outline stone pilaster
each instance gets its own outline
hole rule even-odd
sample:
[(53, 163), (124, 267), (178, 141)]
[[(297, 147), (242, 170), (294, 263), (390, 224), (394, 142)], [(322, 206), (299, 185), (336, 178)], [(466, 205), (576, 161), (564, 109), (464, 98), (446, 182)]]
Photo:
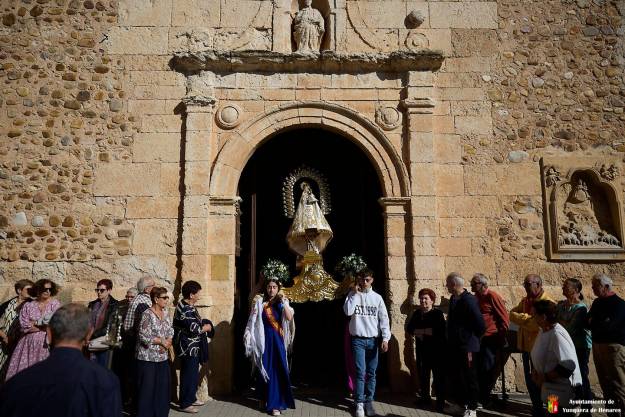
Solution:
[[(197, 94), (188, 94), (183, 100), (185, 107), (185, 127), (184, 160), (182, 165), (184, 184), (183, 227), (182, 240), (182, 282), (192, 279), (197, 280), (204, 286), (210, 278), (208, 252), (209, 229), (208, 220), (210, 169), (211, 139), (213, 128), (213, 120), (216, 101), (212, 96)], [(206, 291), (201, 304), (212, 304)]]
[(213, 296), (214, 305), (211, 310), (211, 318), (214, 323), (222, 323), (223, 328), (220, 329), (220, 337), (213, 340), (211, 346), (213, 352), (219, 352), (220, 360), (210, 363), (212, 376), (211, 383), (216, 392), (224, 393), (232, 386), (234, 363), (233, 351), (232, 346), (240, 341), (234, 339), (233, 329), (230, 325), (234, 312), (234, 291), (236, 278), (235, 259), (238, 248), (238, 227), (240, 211), (240, 197), (223, 197), (211, 196), (208, 220), (209, 229), (208, 255), (210, 266), (210, 283), (208, 288)]
[(436, 209), (436, 170), (434, 152), (433, 117), (434, 102), (431, 98), (433, 94), (432, 72), (409, 72), (407, 78), (406, 99), (401, 102), (405, 112), (406, 128), (406, 136), (405, 144), (409, 158), (409, 169), (411, 181), (411, 221), (412, 227), (411, 236), (413, 253), (414, 276), (417, 282), (438, 279), (442, 270), (442, 262), (437, 256), (438, 227)]
[(381, 198), (379, 201), (383, 208), (385, 248), (386, 256), (386, 274), (388, 278), (388, 306), (391, 324), (392, 338), (389, 347), (389, 377), (393, 391), (405, 391), (410, 385), (410, 372), (407, 366), (404, 329), (406, 318), (405, 312), (400, 311), (409, 295), (410, 284), (412, 272), (409, 246), (410, 214), (410, 197), (393, 197), (391, 198)]

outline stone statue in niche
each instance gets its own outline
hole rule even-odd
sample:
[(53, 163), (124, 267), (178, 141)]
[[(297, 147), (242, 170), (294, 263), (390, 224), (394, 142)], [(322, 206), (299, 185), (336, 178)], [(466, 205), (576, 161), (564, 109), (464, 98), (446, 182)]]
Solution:
[(297, 47), (296, 52), (319, 52), (322, 38), (325, 31), (325, 22), (323, 17), (320, 12), (312, 7), (312, 0), (304, 0), (304, 7), (298, 11), (293, 20), (293, 32)]
[(589, 183), (585, 177), (580, 175), (559, 187), (557, 199), (562, 205), (557, 208), (558, 234), (558, 243), (560, 247), (569, 248), (581, 247), (586, 248), (620, 248), (621, 244), (614, 231), (611, 217), (610, 208), (604, 194), (600, 188), (596, 187), (591, 191)]

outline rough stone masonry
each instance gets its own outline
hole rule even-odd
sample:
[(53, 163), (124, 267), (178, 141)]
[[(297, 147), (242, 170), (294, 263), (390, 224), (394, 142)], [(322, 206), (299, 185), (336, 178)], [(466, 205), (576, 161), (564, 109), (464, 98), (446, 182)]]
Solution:
[[(403, 325), (415, 298), (408, 288), (429, 286), (443, 294), (443, 276), (450, 271), (485, 273), (511, 307), (522, 295), (521, 278), (530, 271), (542, 274), (549, 293), (560, 299), (561, 280), (578, 275), (585, 281), (584, 294), (591, 302), (590, 275), (604, 271), (614, 277), (619, 294), (625, 292), (624, 267), (618, 258), (623, 251), (623, 158), (625, 150), (624, 1), (611, 0), (506, 1), (316, 0), (311, 4), (325, 19), (320, 51), (297, 55), (291, 24), (301, 5), (289, 0), (84, 0), (4, 0), (0, 6), (0, 188), (0, 299), (8, 298), (17, 279), (51, 278), (62, 286), (61, 301), (88, 301), (97, 279), (113, 278), (117, 297), (147, 272), (174, 290), (184, 279), (199, 279), (205, 289), (205, 314), (229, 326), (233, 317), (236, 248), (237, 182), (245, 161), (270, 133), (302, 123), (331, 127), (362, 146), (382, 174), (388, 299), (397, 346), (404, 346)], [(558, 172), (562, 184), (582, 180), (592, 202), (610, 209), (568, 224), (547, 222), (546, 201), (551, 198), (544, 161), (564, 161)], [(217, 393), (231, 389), (234, 335), (231, 330), (213, 346), (221, 358), (213, 362), (209, 388)], [(613, 247), (559, 246), (558, 234), (586, 233), (594, 225), (619, 240)], [(396, 381), (407, 381), (410, 362), (398, 348), (392, 367)], [(611, 180), (600, 173), (607, 160), (617, 173)], [(522, 375), (516, 372), (516, 387), (523, 389)], [(515, 357), (508, 375), (514, 375)], [(608, 257), (597, 261), (596, 252)]]

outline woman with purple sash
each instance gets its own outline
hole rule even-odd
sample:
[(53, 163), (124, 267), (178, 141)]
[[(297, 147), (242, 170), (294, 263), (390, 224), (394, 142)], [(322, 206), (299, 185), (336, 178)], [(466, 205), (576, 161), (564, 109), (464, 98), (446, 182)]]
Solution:
[(251, 312), (244, 335), (244, 340), (247, 356), (251, 358), (260, 375), (258, 379), (258, 393), (265, 402), (264, 409), (272, 415), (276, 416), (288, 408), (295, 408), (291, 387), (287, 354), (292, 345), (294, 332), (293, 310), (290, 306), (288, 299), (279, 293), (281, 285), (278, 279), (267, 275), (267, 279), (263, 295), (258, 295), (254, 298)]

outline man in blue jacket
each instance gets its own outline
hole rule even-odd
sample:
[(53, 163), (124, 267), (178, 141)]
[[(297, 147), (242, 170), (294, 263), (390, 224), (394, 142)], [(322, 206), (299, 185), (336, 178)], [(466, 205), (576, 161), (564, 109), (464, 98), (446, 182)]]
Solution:
[(457, 411), (462, 411), (464, 417), (476, 417), (477, 404), (479, 395), (478, 379), (476, 367), (476, 355), (480, 348), (480, 339), (485, 331), (485, 324), (477, 299), (464, 288), (464, 280), (459, 273), (453, 272), (446, 277), (446, 287), (451, 295), (447, 322), (449, 355), (451, 364), (450, 369), (458, 376), (457, 393), (457, 401), (462, 408)]
[(89, 313), (86, 307), (78, 304), (69, 304), (58, 309), (51, 318), (48, 329), (48, 336), (53, 347), (48, 358), (18, 373), (7, 382), (0, 391), (0, 417), (32, 417), (36, 416), (57, 417), (121, 417), (122, 413), (120, 388), (118, 379), (111, 371), (85, 358), (81, 350), (84, 343), (89, 340), (90, 332)]

